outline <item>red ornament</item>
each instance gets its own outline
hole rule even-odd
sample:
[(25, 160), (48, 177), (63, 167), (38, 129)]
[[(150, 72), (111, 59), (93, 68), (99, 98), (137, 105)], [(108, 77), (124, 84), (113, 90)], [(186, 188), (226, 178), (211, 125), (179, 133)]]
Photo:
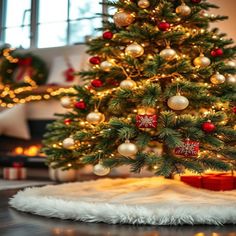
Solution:
[(101, 61), (100, 57), (96, 56), (92, 57), (89, 59), (89, 61), (90, 63), (94, 65), (97, 65), (101, 63)]
[(107, 31), (103, 33), (103, 39), (112, 39), (113, 37), (113, 33), (111, 31)]
[(219, 48), (215, 49), (211, 51), (211, 56), (216, 57), (222, 56), (223, 54), (223, 50)]
[(91, 84), (92, 86), (98, 88), (102, 86), (103, 86), (103, 82), (99, 79), (96, 79), (92, 81)]
[(233, 113), (235, 113), (236, 115), (236, 106), (232, 108)]
[(137, 115), (136, 118), (136, 126), (140, 128), (156, 128), (157, 126), (157, 115), (148, 115), (144, 114), (146, 115)]
[(75, 74), (75, 72), (74, 68), (71, 67), (69, 68), (68, 69), (64, 71), (64, 75), (66, 80), (66, 82), (70, 82), (74, 81), (75, 77), (74, 72)]
[(199, 147), (199, 142), (194, 141), (187, 139), (183, 142), (183, 145), (179, 147), (175, 148), (175, 154), (178, 155), (184, 156), (187, 157), (194, 157), (198, 155)]
[(203, 131), (204, 131), (208, 133), (209, 133), (213, 132), (216, 128), (214, 124), (210, 121), (206, 121), (208, 122), (204, 122), (201, 127)]
[(167, 22), (161, 22), (157, 24), (159, 25), (158, 26), (159, 30), (164, 31), (168, 31), (166, 30), (170, 29), (170, 24)]
[(193, 4), (194, 3), (200, 3), (202, 1), (200, 0), (191, 0)]
[(72, 121), (70, 118), (66, 118), (64, 121), (65, 126), (66, 125), (70, 125)]
[(75, 103), (74, 106), (76, 108), (81, 110), (85, 110), (86, 108), (86, 103), (83, 101), (79, 101)]

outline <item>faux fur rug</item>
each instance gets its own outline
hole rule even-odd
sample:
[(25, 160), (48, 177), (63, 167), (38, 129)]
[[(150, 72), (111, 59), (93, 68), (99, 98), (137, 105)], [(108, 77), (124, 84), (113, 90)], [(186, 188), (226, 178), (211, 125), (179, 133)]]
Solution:
[(159, 225), (206, 224), (211, 225), (232, 224), (236, 224), (236, 191), (220, 192), (216, 192), (193, 188), (183, 183), (176, 180), (167, 180), (162, 178), (155, 177), (151, 178), (107, 179), (103, 179), (92, 181), (81, 182), (41, 187), (28, 188), (19, 192), (10, 200), (9, 204), (18, 210), (48, 217), (54, 217), (62, 219), (68, 219), (89, 222), (103, 222), (111, 224), (136, 224)]

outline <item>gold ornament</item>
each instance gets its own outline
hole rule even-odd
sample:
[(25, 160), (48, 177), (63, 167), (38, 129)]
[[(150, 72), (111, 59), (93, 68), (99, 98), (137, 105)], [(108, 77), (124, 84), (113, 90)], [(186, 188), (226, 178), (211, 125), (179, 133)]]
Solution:
[(204, 67), (202, 68), (209, 66), (211, 64), (211, 60), (208, 58), (203, 55), (205, 54), (200, 54), (200, 56), (194, 59), (194, 65), (197, 67)]
[(181, 4), (181, 5), (176, 8), (176, 13), (181, 16), (187, 16), (191, 14), (191, 8), (184, 3)]
[(160, 56), (166, 60), (169, 61), (173, 60), (175, 58), (177, 54), (175, 50), (169, 47), (167, 47), (167, 48), (163, 50), (160, 52)]
[(107, 72), (109, 72), (111, 69), (113, 65), (111, 62), (107, 61), (103, 61), (102, 63), (101, 61), (100, 67), (101, 69)]
[(150, 2), (147, 0), (139, 0), (138, 3), (138, 5), (139, 7), (144, 9), (149, 7), (150, 6)]
[(73, 106), (72, 101), (73, 100), (69, 97), (65, 96), (66, 97), (62, 97), (60, 100), (60, 104), (65, 108), (71, 108)]
[(99, 112), (98, 111), (98, 110), (93, 111), (95, 112), (91, 112), (86, 116), (86, 120), (90, 123), (96, 125), (94, 124), (98, 124), (104, 122), (105, 118), (104, 114), (103, 114)]
[(110, 170), (110, 169), (109, 167), (105, 167), (101, 162), (97, 164), (93, 167), (93, 173), (99, 176), (104, 176), (108, 174), (109, 174)]
[(136, 82), (129, 78), (128, 78), (124, 80), (120, 83), (120, 88), (125, 89), (134, 89), (136, 86)]
[(232, 67), (236, 67), (236, 63), (233, 61), (228, 61), (224, 64), (227, 66)]
[(170, 108), (174, 110), (183, 110), (188, 107), (189, 103), (189, 101), (186, 97), (182, 96), (179, 94), (178, 94), (174, 96), (169, 98), (167, 103)]
[(62, 143), (63, 148), (68, 149), (74, 149), (75, 142), (74, 139), (69, 137), (69, 138), (64, 139)]
[(121, 154), (123, 156), (127, 157), (131, 157), (131, 158), (135, 156), (135, 155), (138, 151), (138, 149), (136, 145), (132, 143), (131, 144), (129, 140), (126, 140), (124, 144), (123, 142), (122, 144), (118, 146), (118, 150), (119, 154)]
[(226, 79), (225, 76), (217, 72), (217, 73), (212, 76), (211, 76), (210, 80), (213, 84), (218, 85), (219, 84), (223, 84), (224, 83)]
[(129, 13), (123, 11), (119, 11), (115, 13), (113, 18), (114, 20), (115, 25), (118, 27), (127, 26), (131, 24), (134, 20), (135, 19), (133, 15)]
[(133, 44), (128, 45), (125, 50), (126, 55), (133, 57), (136, 57), (134, 58), (142, 56), (144, 52), (144, 48), (140, 45), (136, 43), (131, 43)]
[(148, 108), (143, 107), (139, 107), (141, 108), (138, 108), (137, 113), (140, 115), (152, 115), (156, 114), (156, 109), (151, 107), (146, 107)]
[(236, 77), (233, 75), (228, 75), (227, 78), (227, 83), (233, 85), (235, 85), (236, 83)]

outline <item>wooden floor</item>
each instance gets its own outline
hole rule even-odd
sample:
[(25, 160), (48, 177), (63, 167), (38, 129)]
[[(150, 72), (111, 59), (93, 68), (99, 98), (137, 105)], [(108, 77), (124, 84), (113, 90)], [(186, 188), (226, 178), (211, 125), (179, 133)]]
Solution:
[(236, 236), (236, 226), (231, 225), (222, 227), (200, 226), (160, 227), (139, 226), (119, 225), (94, 224), (66, 221), (55, 219), (50, 219), (29, 214), (19, 212), (8, 207), (8, 199), (18, 191), (16, 190), (4, 190), (0, 192), (0, 236), (62, 236), (76, 236), (74, 235), (83, 236), (158, 236)]

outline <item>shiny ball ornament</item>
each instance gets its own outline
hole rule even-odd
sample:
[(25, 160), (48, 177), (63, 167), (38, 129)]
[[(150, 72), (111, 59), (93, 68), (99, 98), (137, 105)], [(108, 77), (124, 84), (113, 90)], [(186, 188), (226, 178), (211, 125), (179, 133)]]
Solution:
[(107, 61), (103, 61), (102, 63), (101, 61), (100, 67), (101, 69), (107, 72), (109, 72), (111, 70), (112, 66), (113, 66), (111, 62)]
[(176, 13), (181, 16), (189, 16), (191, 13), (191, 8), (184, 3), (181, 4), (181, 5), (176, 8)]
[(160, 56), (166, 60), (166, 61), (170, 61), (176, 58), (177, 54), (175, 50), (169, 47), (167, 47), (167, 48), (163, 50), (160, 52)]
[(228, 75), (226, 82), (227, 80), (227, 84), (234, 85), (236, 85), (236, 77), (233, 75)]
[(90, 123), (95, 125), (101, 123), (105, 120), (105, 118), (104, 114), (101, 113), (96, 110), (94, 112), (90, 112), (86, 117), (86, 120)]
[(83, 101), (77, 101), (74, 105), (74, 107), (81, 110), (85, 110), (86, 108), (86, 103)]
[(110, 31), (105, 31), (103, 34), (103, 39), (108, 39), (109, 40), (113, 38), (113, 33)]
[(219, 73), (214, 74), (213, 76), (211, 76), (210, 80), (212, 84), (218, 85), (219, 84), (223, 84), (224, 83), (226, 79), (225, 76)]
[(200, 3), (202, 1), (200, 0), (191, 0), (192, 3)]
[(113, 18), (114, 22), (117, 27), (121, 27), (130, 25), (134, 20), (135, 19), (133, 15), (129, 13), (123, 11), (119, 11), (115, 13)]
[(232, 108), (232, 112), (235, 114), (236, 114), (236, 106)]
[(110, 173), (110, 169), (109, 167), (105, 167), (103, 164), (99, 163), (97, 164), (93, 167), (93, 173), (97, 175), (98, 176), (104, 176)]
[(65, 108), (71, 108), (73, 104), (72, 103), (72, 99), (70, 97), (64, 96), (66, 97), (62, 97), (60, 100), (60, 104)]
[(138, 2), (138, 6), (143, 9), (148, 8), (150, 6), (150, 2), (147, 0), (139, 0)]
[(63, 148), (68, 149), (73, 149), (75, 144), (75, 143), (74, 139), (69, 137), (69, 138), (64, 139), (62, 143)]
[(96, 80), (91, 81), (91, 85), (96, 88), (98, 88), (103, 86), (103, 82), (99, 79), (94, 79)]
[(217, 49), (213, 49), (211, 52), (211, 56), (214, 57), (219, 57), (223, 55), (224, 53), (222, 49), (220, 48), (215, 48)]
[(189, 103), (189, 100), (185, 97), (180, 95), (180, 94), (176, 94), (178, 95), (169, 98), (167, 102), (168, 105), (171, 109), (179, 111), (179, 110), (183, 110), (188, 107)]
[(134, 89), (136, 86), (136, 82), (131, 79), (128, 78), (128, 79), (123, 80), (120, 84), (120, 88), (125, 89)]
[(144, 48), (140, 45), (136, 43), (131, 43), (133, 44), (128, 45), (125, 50), (126, 55), (136, 58), (142, 56), (144, 53)]
[(165, 21), (158, 23), (158, 26), (159, 30), (164, 31), (166, 31), (170, 29), (170, 24), (167, 22), (163, 22)]
[(225, 64), (227, 66), (236, 68), (234, 67), (236, 67), (236, 63), (233, 61), (227, 61)]
[(211, 64), (211, 60), (207, 57), (205, 57), (202, 53), (200, 56), (194, 59), (194, 65), (197, 67), (204, 67), (202, 68), (209, 66)]
[(209, 121), (203, 123), (201, 127), (203, 131), (207, 133), (211, 133), (211, 132), (215, 131), (216, 128), (214, 124), (209, 120)]
[(67, 118), (62, 122), (66, 125), (70, 125), (72, 121), (70, 118)]
[(101, 61), (100, 57), (96, 56), (92, 57), (89, 59), (89, 61), (90, 63), (94, 65), (97, 65), (101, 63)]
[(118, 153), (122, 155), (123, 156), (127, 157), (131, 157), (131, 158), (135, 156), (138, 151), (138, 149), (136, 145), (132, 143), (131, 144), (129, 140), (126, 140), (124, 144), (123, 142), (122, 144), (118, 146)]

